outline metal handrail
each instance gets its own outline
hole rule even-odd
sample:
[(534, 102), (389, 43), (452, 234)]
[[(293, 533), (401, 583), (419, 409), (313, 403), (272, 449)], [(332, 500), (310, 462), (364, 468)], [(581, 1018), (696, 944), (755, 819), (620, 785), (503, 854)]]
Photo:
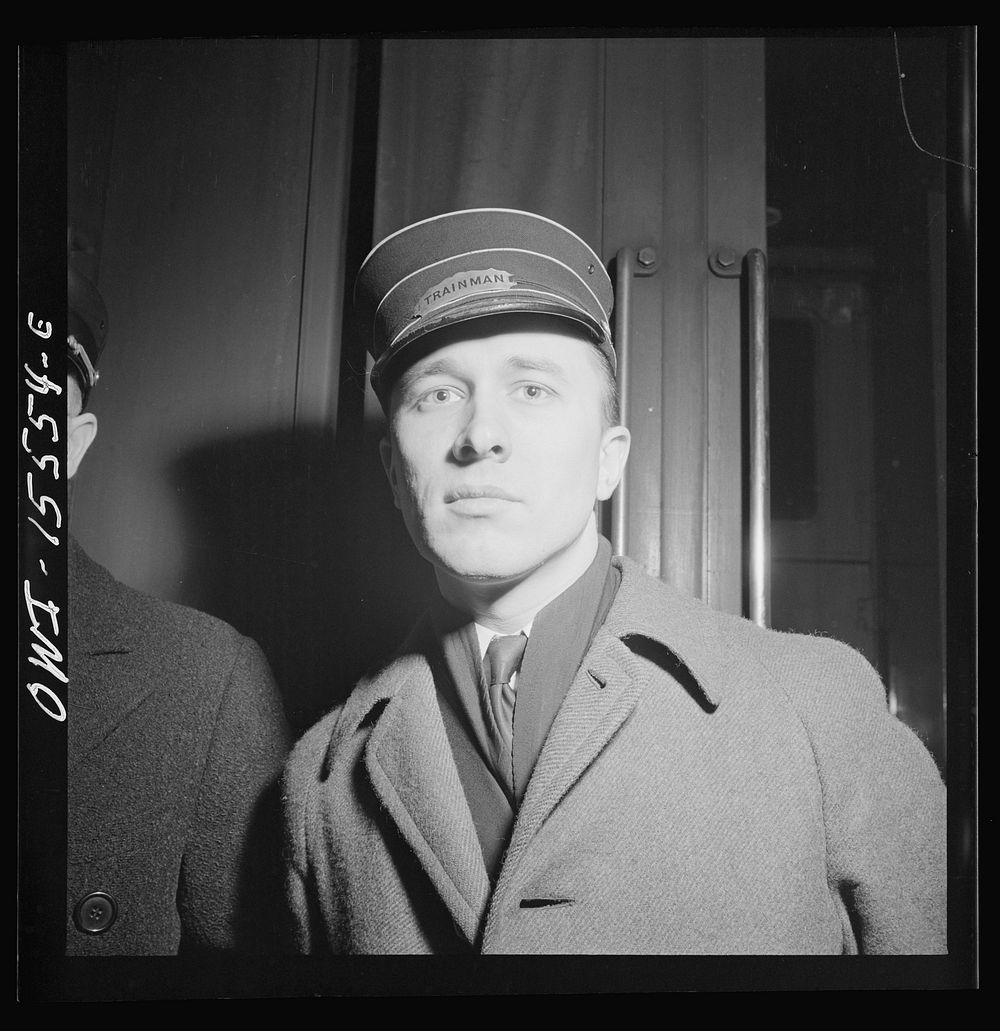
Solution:
[(749, 617), (760, 626), (768, 625), (770, 605), (770, 568), (769, 564), (770, 516), (768, 360), (767, 266), (764, 251), (752, 248), (746, 257), (748, 279), (749, 387), (749, 464), (748, 563)]

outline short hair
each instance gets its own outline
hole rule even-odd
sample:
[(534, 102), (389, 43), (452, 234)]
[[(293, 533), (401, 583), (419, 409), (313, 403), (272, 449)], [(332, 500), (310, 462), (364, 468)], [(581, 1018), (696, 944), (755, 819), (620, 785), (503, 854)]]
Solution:
[(591, 350), (596, 360), (602, 383), (602, 412), (606, 428), (617, 426), (621, 423), (621, 406), (617, 380), (615, 371), (607, 354), (595, 345)]

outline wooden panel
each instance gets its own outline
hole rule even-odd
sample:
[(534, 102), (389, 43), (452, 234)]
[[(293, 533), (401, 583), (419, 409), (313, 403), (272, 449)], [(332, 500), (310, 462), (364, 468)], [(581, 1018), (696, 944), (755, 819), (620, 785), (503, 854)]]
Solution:
[(384, 45), (379, 136), (380, 146), (374, 234), (377, 240), (416, 219), (463, 207), (501, 206), (532, 210), (567, 225), (599, 251), (602, 168), (601, 137), (603, 118), (603, 41), (594, 39), (440, 39), (432, 40), (388, 40)]
[(635, 441), (630, 461), (628, 551), (649, 570), (719, 607), (739, 613), (742, 606), (742, 311), (739, 279), (716, 279), (708, 269), (708, 256), (715, 247), (728, 246), (739, 254), (764, 244), (763, 46), (756, 40), (609, 40), (605, 204), (605, 248), (654, 246), (659, 260), (654, 274), (634, 280), (630, 425)]
[[(766, 248), (764, 93), (764, 44), (762, 39), (731, 40), (717, 39), (705, 42), (707, 162), (705, 187), (708, 195), (707, 237), (709, 254), (718, 247), (730, 247), (742, 256), (751, 248)], [(707, 557), (705, 599), (715, 607), (736, 613), (742, 610), (743, 556), (743, 522), (742, 497), (733, 487), (742, 482), (742, 441), (748, 414), (740, 407), (745, 364), (741, 345), (743, 314), (738, 280), (712, 276), (708, 279), (708, 465), (706, 473)]]
[(705, 598), (708, 537), (705, 504), (708, 435), (707, 390), (707, 303), (706, 228), (710, 198), (704, 192), (706, 141), (704, 130), (704, 41), (673, 41), (665, 65), (668, 76), (663, 96), (666, 107), (664, 129), (666, 139), (662, 189), (664, 196), (664, 292), (661, 300), (664, 327), (663, 404), (665, 414), (661, 495), (664, 518), (661, 534), (664, 577), (695, 596)]
[(210, 608), (238, 568), (259, 580), (268, 561), (280, 506), (271, 491), (265, 504), (258, 491), (272, 472), (280, 485), (280, 464), (268, 470), (268, 451), (253, 452), (250, 436), (286, 432), (293, 421), (316, 53), (316, 41), (196, 41), (123, 44), (98, 282), (109, 308), (110, 330), (93, 404), (101, 429), (74, 486), (73, 527), (91, 553), (129, 583), (162, 596)]
[[(664, 131), (661, 104), (665, 72), (662, 40), (609, 40), (607, 46), (605, 155), (604, 236), (608, 259), (620, 248), (654, 247), (659, 255), (665, 240), (663, 228)], [(651, 276), (638, 276), (632, 281), (629, 352), (630, 371), (627, 422), (633, 438), (625, 486), (628, 496), (625, 536), (627, 553), (655, 577), (661, 574), (660, 530), (662, 521), (661, 472), (662, 465), (663, 407), (661, 384), (664, 357), (663, 296), (663, 261)]]

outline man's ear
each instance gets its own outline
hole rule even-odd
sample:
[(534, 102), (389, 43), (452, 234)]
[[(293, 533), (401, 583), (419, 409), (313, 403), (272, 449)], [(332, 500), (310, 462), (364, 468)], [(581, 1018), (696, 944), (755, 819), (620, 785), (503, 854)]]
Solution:
[(630, 449), (630, 431), (622, 425), (606, 429), (602, 438), (597, 488), (597, 500), (604, 501), (611, 497), (622, 477)]
[(88, 412), (83, 412), (67, 419), (67, 479), (73, 478), (84, 456), (96, 437), (97, 433), (97, 420), (95, 414)]
[(394, 503), (397, 509), (401, 508), (398, 491), (397, 473), (395, 467), (393, 446), (388, 437), (382, 437), (379, 444), (379, 451), (382, 463), (393, 495)]

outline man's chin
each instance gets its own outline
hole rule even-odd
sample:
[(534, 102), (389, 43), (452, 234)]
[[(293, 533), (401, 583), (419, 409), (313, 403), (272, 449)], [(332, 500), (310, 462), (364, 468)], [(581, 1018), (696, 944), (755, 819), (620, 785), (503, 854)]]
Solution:
[(433, 564), (438, 574), (454, 581), (480, 586), (494, 585), (499, 586), (514, 584), (530, 575), (541, 563), (532, 561), (530, 557), (518, 555), (511, 548), (501, 548), (494, 550), (478, 549), (471, 553), (464, 553), (460, 551), (438, 552), (425, 555)]
[(483, 586), (488, 585), (502, 586), (517, 583), (531, 574), (537, 566), (525, 567), (521, 564), (508, 562), (446, 563), (436, 562), (435, 567), (439, 573), (455, 581)]

